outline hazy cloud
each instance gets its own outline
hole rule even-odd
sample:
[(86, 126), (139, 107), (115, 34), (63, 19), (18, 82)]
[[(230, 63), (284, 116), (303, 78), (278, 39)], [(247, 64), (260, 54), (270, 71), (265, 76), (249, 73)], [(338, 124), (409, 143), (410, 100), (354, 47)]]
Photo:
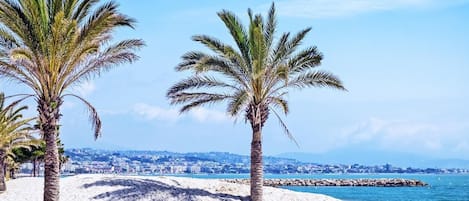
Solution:
[(466, 143), (469, 141), (469, 136), (464, 135), (464, 131), (469, 127), (468, 123), (442, 123), (406, 121), (399, 121), (385, 120), (377, 118), (371, 118), (350, 129), (345, 129), (339, 138), (337, 146), (346, 146), (356, 144), (364, 144), (384, 149), (414, 152), (427, 152), (436, 153), (441, 151), (454, 149), (454, 151), (469, 150), (469, 144)]
[(141, 103), (139, 103), (134, 106), (133, 111), (137, 114), (149, 120), (157, 119), (158, 120), (162, 120), (175, 121), (180, 118), (179, 117), (179, 112), (175, 109), (167, 109), (156, 106), (152, 106), (147, 104)]
[(194, 118), (200, 122), (204, 122), (213, 121), (219, 122), (226, 121), (230, 121), (231, 119), (226, 113), (215, 110), (211, 110), (199, 107), (193, 110), (189, 113), (190, 116)]
[(351, 16), (363, 13), (379, 11), (383, 11), (399, 9), (416, 9), (434, 7), (444, 5), (465, 3), (469, 1), (465, 0), (455, 0), (451, 1), (439, 0), (290, 0), (288, 1), (282, 1), (277, 3), (276, 6), (280, 15), (286, 16), (310, 18), (322, 18), (346, 16)]
[(231, 120), (231, 118), (224, 113), (216, 110), (212, 110), (203, 108), (196, 108), (192, 110), (186, 114), (179, 114), (179, 110), (170, 108), (172, 109), (163, 108), (158, 106), (154, 106), (143, 103), (139, 103), (134, 106), (133, 111), (137, 114), (149, 120), (158, 119), (156, 120), (176, 121), (188, 117), (195, 120), (199, 122), (222, 122)]
[(452, 151), (464, 153), (469, 153), (469, 140), (465, 140), (467, 141), (462, 141), (457, 144)]
[(91, 93), (95, 91), (96, 87), (94, 83), (95, 82), (90, 81), (86, 81), (73, 88), (73, 90), (81, 96), (87, 96), (91, 94)]

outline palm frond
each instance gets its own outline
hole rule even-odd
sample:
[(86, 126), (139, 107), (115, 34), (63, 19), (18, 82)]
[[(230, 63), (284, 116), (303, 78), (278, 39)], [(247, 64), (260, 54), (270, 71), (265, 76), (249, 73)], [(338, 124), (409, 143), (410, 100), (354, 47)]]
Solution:
[(290, 80), (290, 81), (287, 86), (300, 88), (311, 87), (329, 87), (341, 90), (346, 90), (339, 78), (330, 73), (322, 71), (317, 71), (313, 72), (310, 72), (303, 74), (300, 75)]
[(23, 143), (26, 143), (35, 138), (30, 135), (32, 129), (29, 125), (30, 122), (36, 118), (28, 118), (24, 119), (21, 112), (28, 107), (24, 106), (17, 107), (19, 103), (24, 99), (16, 100), (12, 102), (5, 106), (5, 102), (6, 96), (2, 93), (0, 93), (0, 149), (9, 151), (16, 146), (22, 146)]
[(264, 39), (263, 20), (260, 15), (256, 15), (253, 21), (251, 22), (249, 30), (249, 47), (251, 51), (250, 53), (252, 61), (252, 72), (255, 77), (262, 76), (265, 70), (266, 57), (268, 53), (265, 37)]
[(246, 74), (248, 71), (246, 64), (241, 55), (235, 49), (230, 46), (223, 43), (217, 39), (204, 35), (197, 35), (192, 37), (193, 40), (199, 42), (203, 44), (210, 49), (218, 54), (219, 54), (219, 56), (224, 58), (235, 64), (233, 67), (239, 68), (238, 70)]
[(280, 97), (283, 95), (278, 95), (280, 96), (270, 97), (269, 99), (269, 103), (273, 105), (273, 106), (282, 110), (285, 115), (287, 115), (289, 113), (289, 109), (288, 102), (284, 99)]
[(304, 38), (311, 29), (312, 28), (308, 28), (304, 29), (299, 32), (294, 36), (291, 39), (287, 44), (287, 49), (288, 51), (286, 55), (289, 55), (295, 51), (296, 49), (301, 43)]
[(37, 89), (38, 88), (36, 84), (37, 83), (33, 81), (32, 77), (28, 76), (28, 74), (20, 69), (13, 65), (7, 64), (1, 61), (0, 62), (0, 77), (7, 78), (27, 85)]
[(188, 112), (190, 110), (194, 108), (208, 104), (211, 104), (225, 100), (227, 97), (228, 96), (220, 95), (218, 96), (210, 96), (209, 98), (203, 99), (198, 99), (189, 103), (189, 104), (184, 105), (180, 110), (180, 113)]
[(245, 86), (243, 87), (248, 87), (248, 75), (234, 64), (222, 57), (217, 56), (213, 56), (198, 52), (190, 52), (183, 55), (184, 61), (177, 66), (176, 71), (192, 69), (196, 74), (202, 73), (215, 72), (222, 74), (223, 76), (227, 76), (234, 80), (239, 84)]
[(249, 46), (249, 41), (247, 33), (239, 19), (231, 12), (226, 10), (222, 10), (222, 11), (217, 13), (220, 18), (224, 23), (228, 30), (229, 30), (232, 37), (235, 41), (246, 63), (246, 67), (251, 70), (251, 58)]
[(92, 104), (87, 101), (83, 98), (74, 94), (66, 94), (61, 97), (62, 98), (64, 98), (66, 96), (71, 96), (76, 98), (80, 100), (86, 107), (89, 113), (89, 119), (92, 124), (92, 128), (94, 131), (94, 136), (95, 140), (101, 136), (101, 132), (102, 124), (101, 120), (97, 111), (92, 105)]
[(63, 0), (47, 0), (48, 10), (49, 14), (50, 12), (50, 16), (52, 19), (55, 15), (56, 14), (62, 10), (63, 6)]
[[(122, 52), (126, 52), (132, 50), (137, 50), (141, 48), (146, 45), (145, 44), (144, 41), (139, 39), (130, 39), (126, 40), (123, 40), (105, 49), (103, 52), (105, 55), (110, 54), (117, 54)], [(135, 60), (133, 59), (131, 59), (127, 58), (128, 60), (128, 62), (131, 62)]]
[(300, 52), (287, 61), (287, 65), (291, 74), (301, 73), (305, 71), (316, 67), (320, 65), (322, 60), (323, 56), (317, 49), (316, 47), (310, 47)]
[(178, 64), (175, 68), (176, 71), (181, 71), (194, 69), (194, 68), (198, 61), (205, 57), (209, 56), (208, 54), (198, 51), (190, 51), (181, 56), (182, 62)]
[(277, 112), (273, 109), (271, 109), (278, 120), (280, 125), (282, 128), (284, 132), (290, 140), (291, 140), (298, 146), (296, 147), (300, 147), (298, 142), (296, 140), (293, 135), (290, 131), (287, 126), (283, 121)]
[(230, 97), (230, 96), (223, 94), (212, 93), (202, 92), (178, 92), (180, 93), (175, 93), (170, 95), (169, 97), (171, 100), (171, 104), (179, 104), (191, 102), (195, 102), (201, 100), (205, 100), (214, 99), (212, 100), (225, 99)]
[(19, 45), (19, 43), (17, 40), (15, 34), (3, 27), (0, 27), (0, 48), (5, 47), (3, 48), (10, 49), (11, 49)]
[(272, 4), (269, 10), (269, 11), (266, 24), (265, 26), (264, 37), (266, 42), (266, 46), (270, 49), (271, 46), (273, 41), (276, 28), (277, 24), (277, 22), (275, 14), (275, 5), (273, 1)]
[(237, 87), (218, 80), (216, 78), (208, 76), (202, 76), (196, 75), (183, 80), (177, 83), (170, 88), (167, 93), (167, 96), (171, 96), (173, 94), (190, 89), (197, 89), (205, 87), (217, 87), (233, 89), (238, 89)]
[(79, 1), (75, 0), (66, 0), (61, 4), (63, 5), (61, 10), (63, 10), (65, 17), (66, 18), (68, 19), (69, 17), (70, 19), (74, 12), (74, 11), (78, 6)]
[(93, 58), (90, 58), (89, 62), (76, 72), (67, 77), (66, 78), (63, 85), (63, 88), (66, 88), (75, 82), (88, 79), (93, 76), (98, 76), (102, 73), (120, 64), (126, 63), (130, 63), (136, 61), (139, 57), (133, 52), (145, 45), (142, 40), (126, 40), (109, 47), (104, 51), (100, 53)]
[(285, 55), (286, 50), (286, 46), (289, 40), (290, 34), (291, 33), (283, 33), (279, 40), (278, 39), (277, 43), (270, 56), (271, 63), (272, 65), (276, 65), (281, 62), (283, 55)]
[[(0, 93), (0, 99), (2, 104), (6, 99), (18, 96), (23, 96), (21, 98), (10, 103), (7, 107), (3, 108), (3, 104), (0, 105), (1, 106), (0, 109), (2, 109), (6, 111), (13, 111), (14, 106), (15, 107), (17, 107), (18, 104), (28, 98), (32, 97), (34, 95), (30, 94), (19, 94), (8, 96), (4, 96), (4, 94), (2, 93)], [(18, 109), (15, 110), (18, 111), (19, 111), (27, 109), (27, 106), (23, 106)], [(13, 113), (17, 113), (19, 112), (15, 112)]]
[[(7, 31), (11, 33), (10, 36), (15, 38), (15, 42), (17, 45), (22, 44), (30, 45), (34, 44), (35, 39), (30, 38), (31, 32), (31, 25), (27, 23), (27, 20), (23, 13), (18, 9), (18, 5), (14, 2), (6, 1), (0, 1), (0, 22), (2, 22), (3, 27)], [(10, 44), (6, 43), (7, 46), (3, 46), (3, 48), (11, 49), (9, 47), (9, 45)], [(10, 46), (12, 49), (17, 46)]]
[(301, 43), (301, 42), (309, 31), (311, 30), (311, 28), (307, 28), (299, 32), (291, 38), (289, 40), (289, 33), (284, 34), (279, 41), (277, 45), (277, 47), (274, 52), (273, 61), (276, 64), (281, 62), (290, 57), (293, 52), (295, 52), (298, 47)]
[(79, 5), (75, 10), (73, 14), (72, 19), (77, 19), (77, 21), (81, 23), (86, 16), (88, 16), (91, 11), (91, 9), (95, 4), (99, 2), (99, 0), (82, 0)]
[(249, 93), (244, 90), (238, 90), (232, 97), (229, 103), (228, 104), (227, 112), (232, 116), (234, 117), (239, 115), (240, 112), (244, 110), (246, 106), (249, 102)]
[(126, 26), (131, 28), (135, 28), (134, 27), (135, 20), (117, 12), (118, 5), (114, 2), (111, 1), (104, 4), (97, 8), (94, 12), (89, 18), (87, 22), (82, 26), (81, 32), (79, 38), (80, 41), (86, 41), (93, 38), (97, 37), (97, 36), (109, 33), (112, 30), (120, 26)]

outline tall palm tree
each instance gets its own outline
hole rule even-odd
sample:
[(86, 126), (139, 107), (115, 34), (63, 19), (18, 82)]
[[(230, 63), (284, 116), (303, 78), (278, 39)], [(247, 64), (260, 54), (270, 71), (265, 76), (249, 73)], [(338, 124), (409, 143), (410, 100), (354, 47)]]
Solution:
[(102, 2), (98, 0), (1, 0), (0, 5), (0, 75), (20, 82), (32, 89), (37, 105), (39, 128), (46, 141), (44, 199), (46, 201), (57, 201), (59, 197), (59, 161), (57, 144), (59, 120), (61, 116), (60, 110), (65, 96), (75, 97), (82, 101), (89, 109), (95, 138), (99, 137), (101, 132), (101, 123), (96, 110), (89, 102), (74, 94), (67, 94), (66, 90), (75, 85), (99, 75), (104, 72), (119, 64), (135, 61), (138, 57), (134, 52), (144, 45), (143, 41), (135, 39), (121, 41), (113, 43), (112, 38), (113, 32), (120, 27), (134, 27), (135, 20), (119, 12), (116, 2)]
[(233, 47), (215, 38), (205, 35), (199, 35), (193, 36), (193, 40), (202, 44), (214, 52), (214, 55), (198, 51), (191, 51), (182, 56), (182, 62), (176, 67), (176, 71), (192, 70), (194, 75), (177, 83), (168, 90), (167, 95), (172, 104), (183, 104), (180, 113), (186, 112), (196, 107), (226, 101), (228, 114), (235, 117), (244, 114), (245, 119), (250, 123), (252, 130), (250, 182), (251, 186), (251, 199), (255, 201), (262, 200), (263, 173), (262, 158), (262, 129), (271, 111), (278, 118), (286, 134), (294, 140), (288, 129), (274, 109), (280, 109), (286, 115), (289, 111), (288, 105), (285, 99), (289, 89), (295, 88), (300, 89), (310, 87), (330, 87), (345, 90), (340, 80), (328, 72), (314, 70), (321, 62), (322, 56), (316, 47), (309, 47), (300, 51), (296, 51), (310, 28), (305, 29), (294, 35), (285, 32), (274, 44), (274, 36), (277, 24), (274, 5), (272, 4), (266, 20), (259, 14), (254, 16), (248, 8), (249, 25), (246, 29), (240, 21), (232, 12), (224, 10), (218, 13), (218, 15), (230, 33), (237, 47)]
[(13, 154), (13, 149), (22, 147), (27, 148), (35, 143), (35, 138), (30, 134), (32, 129), (29, 125), (29, 122), (34, 118), (24, 119), (21, 112), (28, 108), (25, 106), (17, 108), (19, 101), (15, 101), (8, 105), (5, 105), (5, 97), (3, 93), (0, 93), (0, 192), (6, 190), (5, 180), (6, 160), (9, 155)]

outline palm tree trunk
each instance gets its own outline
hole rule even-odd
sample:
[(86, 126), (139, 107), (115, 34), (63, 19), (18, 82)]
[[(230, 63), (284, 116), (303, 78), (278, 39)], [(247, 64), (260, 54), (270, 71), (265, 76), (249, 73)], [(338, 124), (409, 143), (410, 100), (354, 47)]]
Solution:
[(33, 168), (32, 173), (33, 177), (36, 177), (36, 170), (37, 162), (37, 158), (34, 158), (33, 161)]
[(0, 150), (0, 192), (6, 191), (5, 174), (4, 170), (5, 168), (5, 160), (6, 154), (4, 150)]
[(262, 144), (261, 127), (261, 123), (254, 121), (255, 122), (252, 126), (253, 131), (253, 135), (251, 145), (251, 158), (250, 181), (250, 192), (252, 201), (262, 201), (263, 187), (263, 174), (262, 151)]
[(15, 172), (16, 171), (15, 168), (11, 168), (9, 171), (10, 177), (12, 179), (16, 179)]
[(55, 101), (48, 102), (43, 100), (39, 100), (38, 107), (39, 117), (41, 125), (41, 131), (45, 139), (46, 145), (46, 150), (44, 158), (44, 169), (45, 167), (44, 176), (44, 190), (43, 201), (59, 201), (59, 191), (60, 187), (59, 182), (59, 158), (57, 142), (58, 132), (59, 127), (58, 123), (60, 117), (59, 108), (61, 104), (61, 100), (57, 98), (58, 99), (51, 99)]

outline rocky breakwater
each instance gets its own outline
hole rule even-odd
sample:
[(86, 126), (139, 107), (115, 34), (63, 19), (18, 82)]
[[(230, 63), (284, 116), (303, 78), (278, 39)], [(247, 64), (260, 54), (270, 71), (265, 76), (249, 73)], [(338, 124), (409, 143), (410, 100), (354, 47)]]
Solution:
[[(281, 186), (349, 186), (378, 187), (419, 187), (426, 186), (429, 185), (419, 180), (408, 179), (392, 178), (384, 178), (380, 179), (264, 179), (264, 186), (274, 186), (272, 187)], [(249, 179), (223, 179), (222, 181), (233, 183), (242, 184), (250, 184)]]

